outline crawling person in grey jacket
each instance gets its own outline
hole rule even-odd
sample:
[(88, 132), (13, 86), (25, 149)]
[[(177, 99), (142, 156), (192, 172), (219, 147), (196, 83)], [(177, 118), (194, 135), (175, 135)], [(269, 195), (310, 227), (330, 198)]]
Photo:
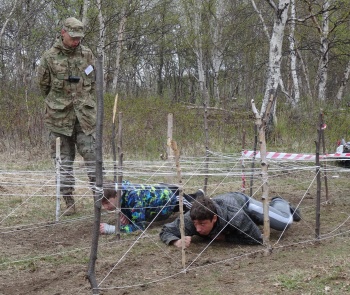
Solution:
[[(196, 200), (193, 204), (191, 210), (184, 215), (185, 239), (185, 248), (189, 247), (191, 242), (192, 236), (197, 235), (206, 238), (242, 244), (263, 244), (262, 234), (258, 226), (263, 224), (263, 210), (262, 203), (253, 199), (242, 193), (236, 192), (232, 192), (219, 195), (213, 198), (203, 197)], [(288, 202), (279, 197), (275, 197), (270, 201), (269, 211), (270, 227), (277, 230), (281, 231), (289, 227), (292, 222), (300, 220), (300, 211), (290, 206)], [(166, 244), (181, 247), (180, 219), (178, 218), (172, 222), (164, 225), (160, 234), (160, 239)]]

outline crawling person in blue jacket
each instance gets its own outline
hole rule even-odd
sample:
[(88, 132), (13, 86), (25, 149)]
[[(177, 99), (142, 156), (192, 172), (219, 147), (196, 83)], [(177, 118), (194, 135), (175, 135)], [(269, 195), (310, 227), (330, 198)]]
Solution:
[[(194, 201), (190, 210), (184, 214), (185, 240), (185, 248), (189, 247), (193, 236), (197, 235), (206, 238), (242, 244), (263, 244), (262, 234), (258, 226), (263, 224), (263, 207), (261, 202), (255, 200), (240, 192), (233, 192), (220, 195), (213, 198), (203, 197), (198, 198)], [(269, 211), (270, 227), (277, 230), (281, 231), (289, 227), (293, 221), (300, 221), (300, 211), (290, 206), (288, 202), (278, 196), (270, 201)], [(173, 245), (177, 247), (182, 247), (180, 229), (180, 219), (178, 218), (172, 222), (164, 225), (160, 233), (160, 238), (166, 245)]]
[[(158, 221), (164, 220), (170, 217), (175, 212), (179, 212), (179, 207), (178, 203), (179, 199), (179, 189), (176, 185), (164, 184), (149, 185), (137, 184), (132, 184), (126, 181), (122, 182), (121, 208), (120, 221), (121, 227), (119, 231), (129, 233), (138, 230), (143, 230), (147, 222)], [(104, 188), (104, 195), (101, 201), (102, 205), (102, 208), (110, 211), (115, 210), (117, 206), (117, 193), (112, 184)], [(183, 194), (184, 211), (187, 212), (191, 208), (193, 200), (199, 195), (203, 195), (203, 192), (200, 190), (193, 194)], [(115, 226), (104, 223), (100, 223), (100, 234), (111, 234), (115, 233)]]

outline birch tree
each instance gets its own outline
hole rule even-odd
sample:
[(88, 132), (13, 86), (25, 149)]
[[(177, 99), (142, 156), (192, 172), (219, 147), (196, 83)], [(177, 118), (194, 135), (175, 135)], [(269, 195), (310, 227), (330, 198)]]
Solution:
[[(204, 62), (203, 34), (201, 21), (202, 17), (202, 1), (190, 0), (192, 1), (183, 1), (183, 11), (185, 18), (185, 29), (187, 32), (186, 38), (189, 45), (192, 49), (194, 54), (195, 54), (197, 67), (197, 79), (202, 100), (202, 102), (206, 102), (208, 100), (209, 96), (208, 90), (206, 84), (206, 78)], [(201, 103), (197, 98), (197, 104)]]
[(320, 36), (320, 52), (321, 56), (319, 62), (317, 74), (317, 81), (315, 84), (316, 87), (318, 84), (318, 97), (319, 101), (326, 101), (326, 89), (328, 73), (329, 48), (328, 33), (329, 35), (329, 8), (331, 0), (325, 0), (322, 5), (322, 21), (320, 25), (315, 15), (312, 15), (312, 19), (316, 25), (318, 29)]
[(295, 29), (295, 23), (296, 15), (295, 0), (291, 0), (291, 16), (290, 29), (290, 33), (288, 37), (289, 38), (290, 56), (290, 60), (291, 74), (293, 85), (293, 94), (291, 101), (293, 107), (295, 107), (299, 104), (300, 96), (299, 85), (297, 71), (297, 56), (295, 42), (295, 35), (294, 37)]
[(274, 22), (273, 29), (270, 41), (269, 59), (267, 79), (265, 92), (260, 112), (262, 116), (266, 111), (267, 105), (272, 94), (275, 97), (278, 85), (279, 85), (281, 77), (281, 71), (282, 47), (284, 35), (285, 28), (288, 16), (288, 12), (290, 5), (290, 0), (280, 0), (277, 6), (272, 0), (268, 1), (268, 2), (273, 9), (275, 13), (275, 17)]
[(226, 1), (220, 0), (219, 1), (215, 1), (213, 17), (213, 22), (212, 20), (210, 27), (209, 25), (212, 43), (211, 56), (211, 60), (213, 71), (213, 82), (214, 96), (217, 107), (220, 102), (220, 92), (218, 78), (219, 80), (219, 72), (222, 64), (223, 54), (222, 42), (223, 38), (222, 39), (223, 29), (223, 24), (225, 16)]
[(127, 19), (126, 9), (124, 8), (123, 7), (121, 14), (121, 18), (117, 34), (117, 44), (116, 57), (114, 73), (112, 85), (112, 90), (117, 91), (118, 78), (120, 66), (120, 61), (123, 45), (123, 41), (125, 28), (125, 24)]
[(337, 93), (336, 98), (338, 102), (342, 100), (345, 87), (349, 79), (350, 71), (350, 61), (349, 61), (344, 72), (343, 77), (341, 81), (341, 84), (339, 88)]

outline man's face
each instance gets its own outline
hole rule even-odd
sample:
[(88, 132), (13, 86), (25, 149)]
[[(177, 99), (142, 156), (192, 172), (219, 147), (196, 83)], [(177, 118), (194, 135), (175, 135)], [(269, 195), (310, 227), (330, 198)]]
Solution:
[(204, 220), (193, 220), (193, 223), (195, 227), (197, 232), (201, 235), (205, 236), (209, 235), (209, 234), (213, 228), (217, 220), (217, 215), (214, 215), (213, 219), (212, 220), (208, 219)]
[(68, 33), (68, 32), (63, 29), (61, 31), (62, 41), (65, 46), (69, 48), (75, 48), (79, 45), (81, 41), (81, 37), (71, 37)]
[(108, 199), (103, 199), (102, 204), (102, 208), (109, 211), (112, 211), (116, 209), (117, 199), (118, 198), (109, 198), (111, 199), (106, 200)]

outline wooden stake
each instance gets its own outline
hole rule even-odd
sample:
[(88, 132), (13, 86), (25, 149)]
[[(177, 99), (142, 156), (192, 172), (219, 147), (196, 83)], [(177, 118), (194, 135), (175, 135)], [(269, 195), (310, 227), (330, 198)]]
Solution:
[(265, 132), (267, 123), (270, 116), (270, 112), (274, 102), (274, 96), (275, 95), (271, 94), (263, 119), (258, 112), (255, 105), (254, 100), (251, 101), (252, 106), (252, 110), (255, 116), (256, 120), (256, 125), (258, 129), (259, 133), (260, 152), (261, 158), (261, 163), (262, 183), (263, 181), (262, 188), (262, 198), (264, 218), (263, 235), (264, 245), (268, 246), (267, 247), (267, 251), (264, 253), (268, 255), (271, 251), (270, 238), (270, 230), (269, 207), (269, 194), (268, 175), (267, 170), (268, 172), (268, 164), (266, 156), (266, 145)]
[(118, 241), (120, 238), (120, 221), (121, 205), (122, 189), (123, 173), (122, 175), (123, 162), (122, 141), (122, 112), (119, 112), (118, 117), (118, 147), (117, 145), (118, 153), (118, 170), (117, 185), (116, 189), (117, 193), (116, 220), (115, 224), (116, 230), (116, 237)]
[(203, 191), (204, 189), (204, 194), (207, 195), (208, 178), (210, 177), (208, 176), (209, 170), (209, 141), (208, 122), (208, 104), (209, 102), (207, 96), (204, 97), (206, 97), (204, 105), (204, 119), (205, 137), (205, 147), (206, 151), (205, 166), (205, 170), (206, 174), (205, 175), (204, 184)]
[(185, 251), (185, 240), (184, 221), (183, 200), (183, 195), (182, 180), (180, 163), (179, 158), (180, 160), (180, 153), (176, 142), (172, 140), (171, 143), (171, 147), (174, 152), (177, 174), (179, 186), (179, 201), (180, 221), (180, 229), (182, 248), (182, 265), (185, 271), (186, 262)]
[(244, 129), (243, 131), (242, 146), (242, 156), (241, 160), (242, 176), (242, 193), (245, 193), (246, 191), (245, 174), (245, 167), (243, 155), (245, 147), (245, 137), (246, 133)]
[(56, 162), (55, 160), (56, 166), (56, 222), (60, 221), (59, 220), (60, 212), (60, 173), (61, 167), (60, 148), (61, 143), (60, 141), (60, 137), (57, 137), (56, 140)]
[[(326, 151), (324, 134), (325, 126), (326, 126), (324, 123), (324, 115), (321, 109), (320, 117), (320, 121), (319, 126), (321, 133), (321, 138), (323, 150), (323, 155), (326, 155)], [(324, 168), (324, 180), (326, 195), (326, 203), (330, 202), (329, 201), (329, 196), (328, 183), (327, 172), (326, 165), (327, 167), (327, 162), (323, 162), (325, 163), (322, 165)]]
[(254, 175), (255, 161), (256, 157), (257, 141), (257, 126), (255, 123), (254, 128), (254, 145), (253, 149), (254, 153), (253, 154), (251, 170), (250, 185), (250, 196), (254, 195), (253, 194), (253, 181)]

